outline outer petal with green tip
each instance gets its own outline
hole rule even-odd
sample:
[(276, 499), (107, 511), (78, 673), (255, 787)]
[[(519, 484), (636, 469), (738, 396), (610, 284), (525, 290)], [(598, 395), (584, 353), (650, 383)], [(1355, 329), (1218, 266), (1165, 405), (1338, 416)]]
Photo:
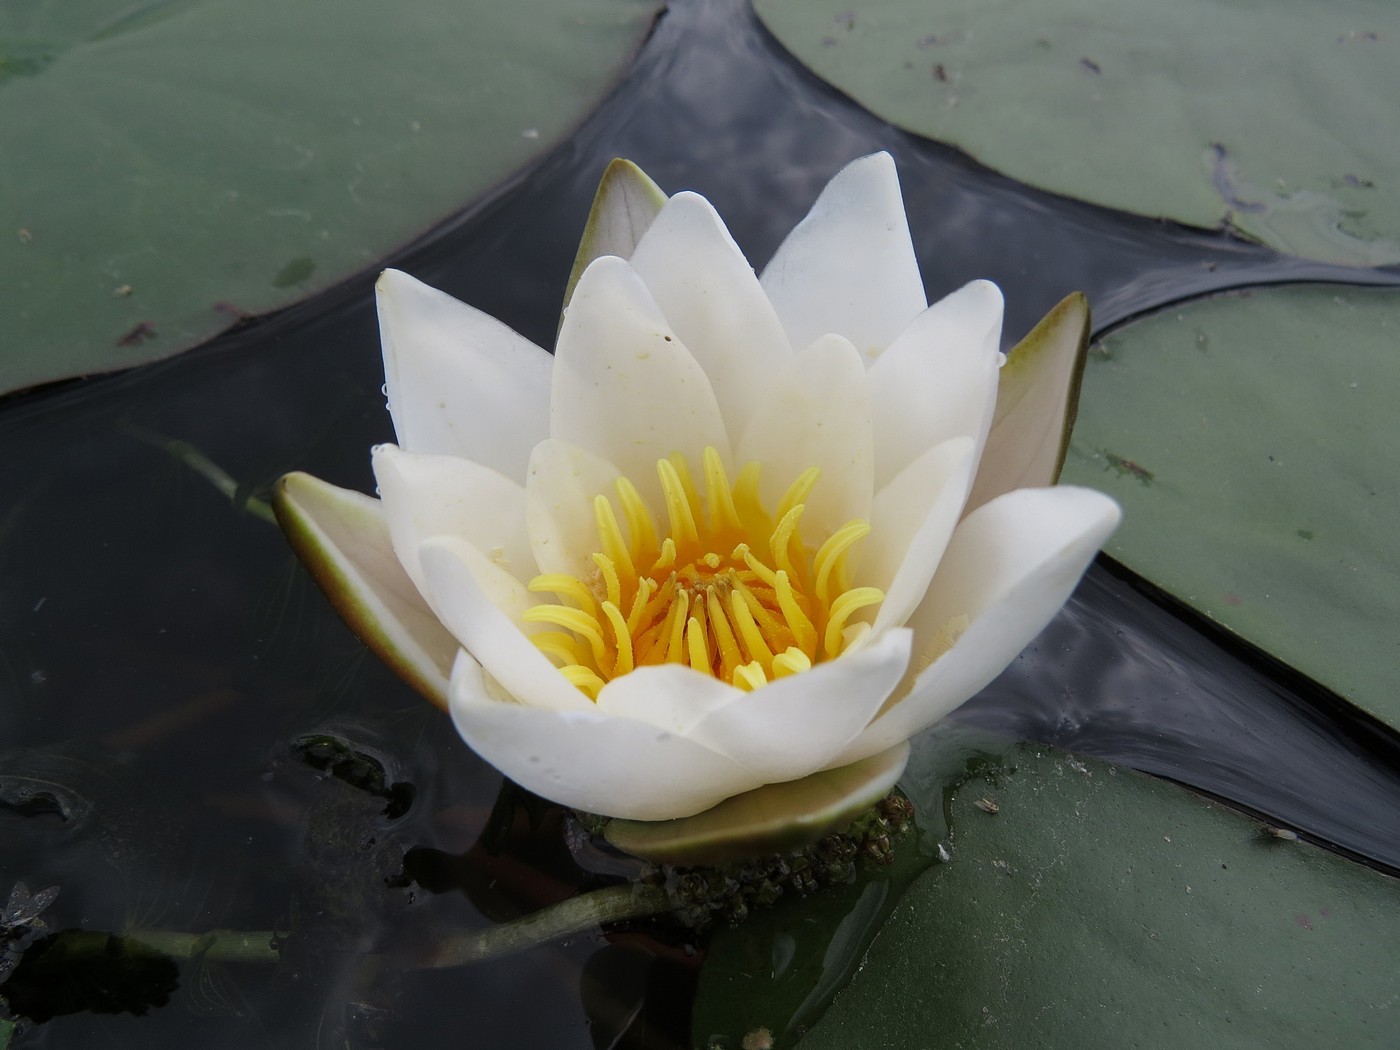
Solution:
[(640, 240), (667, 201), (667, 195), (632, 161), (616, 158), (608, 165), (595, 196), (565, 290), (564, 303), (567, 308), (579, 278), (595, 259), (609, 254), (629, 259)]
[(997, 496), (1018, 488), (1050, 485), (1056, 481), (1063, 464), (1077, 410), (1090, 329), (1089, 306), (1082, 293), (1075, 292), (1063, 299), (1013, 348), (1001, 370), (992, 425), (966, 512), (973, 510)]
[(302, 472), (281, 477), (272, 494), (277, 519), (293, 547), (342, 616), (362, 639), (406, 680), (438, 705), (446, 708), (448, 677), (459, 644), (432, 612), (395, 555), (380, 502), (351, 490), (341, 489)]

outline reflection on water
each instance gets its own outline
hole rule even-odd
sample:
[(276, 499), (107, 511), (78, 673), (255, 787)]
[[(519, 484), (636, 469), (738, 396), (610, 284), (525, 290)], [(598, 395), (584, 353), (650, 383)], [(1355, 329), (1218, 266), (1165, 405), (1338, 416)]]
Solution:
[[(246, 507), (283, 471), (298, 469), (369, 491), (368, 447), (389, 438), (368, 273), (334, 292), (164, 366), (13, 400), (0, 415), (4, 504), (0, 509), (0, 895), (16, 881), (62, 890), (44, 914), (52, 930), (120, 931), (135, 925), (181, 930), (303, 931), (278, 967), (195, 954), (170, 1004), (143, 1015), (65, 1015), (23, 1033), (17, 1046), (378, 1046), (665, 1047), (686, 1045), (699, 955), (686, 936), (596, 932), (463, 971), (420, 972), (392, 965), (392, 952), (522, 914), (608, 880), (576, 866), (551, 815), (521, 802), (498, 806), (500, 779), (465, 750), (448, 723), (364, 652), (297, 566), (278, 532)], [(1236, 243), (1028, 192), (948, 151), (917, 142), (864, 114), (778, 54), (738, 0), (689, 0), (664, 17), (632, 76), (597, 116), (540, 168), (396, 262), (547, 344), (579, 230), (600, 171), (613, 154), (634, 157), (667, 189), (697, 188), (715, 202), (752, 258), (762, 261), (842, 162), (881, 147), (896, 155), (931, 295), (984, 275), (1003, 284), (1013, 341), (1068, 290), (1087, 289), (1102, 324), (1207, 288), (1330, 273)], [(1400, 865), (1384, 829), (1400, 807), (1395, 736), (1336, 718), (1325, 697), (1223, 647), (1113, 575), (1097, 570), (1049, 631), (962, 718), (1115, 759), (1207, 789), (1366, 857)], [(230, 500), (160, 447), (160, 435), (189, 443), (238, 481)], [(310, 733), (337, 740), (369, 764), (340, 766), (295, 744)]]

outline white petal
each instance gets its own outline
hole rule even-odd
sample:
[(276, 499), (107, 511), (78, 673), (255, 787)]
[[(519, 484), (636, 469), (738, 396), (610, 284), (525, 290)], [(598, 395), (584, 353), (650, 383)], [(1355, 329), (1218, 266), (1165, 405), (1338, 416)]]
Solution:
[(657, 666), (644, 666), (607, 683), (600, 692), (597, 701), (598, 709), (612, 715), (650, 724), (660, 729), (686, 736), (702, 718), (714, 710), (751, 695), (714, 677), (677, 663)]
[(407, 682), (439, 706), (447, 706), (448, 674), (459, 645), (431, 610), (395, 555), (380, 502), (355, 491), (342, 489), (305, 474), (295, 472), (279, 479), (272, 499), (278, 520), (294, 549), (345, 620), (365, 642)]
[(646, 284), (668, 322), (708, 375), (730, 434), (736, 436), (755, 409), (766, 378), (793, 354), (784, 331), (754, 272), (712, 206), (701, 196), (687, 192), (671, 197), (638, 245), (631, 259), (632, 266)]
[(420, 553), (428, 587), (427, 597), (438, 616), (464, 647), (470, 651), (507, 693), (526, 705), (558, 711), (591, 710), (593, 705), (581, 691), (566, 681), (549, 659), (530, 642), (519, 626), (518, 614), (536, 601), (517, 580), (497, 581), (491, 586), (493, 566), (479, 552), (464, 540), (438, 536), (423, 543)]
[(679, 665), (643, 667), (608, 683), (598, 697), (598, 709), (680, 734), (747, 767), (764, 783), (793, 780), (820, 768), (866, 726), (907, 671), (912, 633), (895, 629), (859, 651), (816, 665), (811, 670), (776, 680), (752, 692), (744, 692), (713, 677)]
[(816, 544), (852, 518), (868, 519), (872, 496), (873, 434), (864, 368), (853, 346), (841, 336), (826, 335), (789, 360), (766, 387), (761, 407), (745, 430), (735, 453), (738, 466), (755, 459), (762, 464), (761, 489), (768, 510), (774, 510), (783, 493), (802, 472), (816, 465), (821, 475), (809, 498), (801, 522), (802, 534)]
[(601, 550), (593, 507), (595, 496), (602, 494), (614, 501), (614, 510), (620, 522), (625, 518), (616, 505), (613, 483), (620, 473), (614, 464), (566, 441), (550, 438), (537, 446), (531, 458), (526, 486), (526, 510), (529, 540), (540, 573), (563, 573), (577, 577), (586, 577), (594, 571), (591, 555)]
[(614, 463), (635, 485), (652, 506), (661, 506), (655, 461), (679, 450), (695, 465), (707, 445), (714, 445), (727, 462), (730, 446), (710, 381), (681, 340), (673, 333), (639, 277), (624, 260), (609, 256), (594, 261), (581, 277), (565, 316), (558, 342), (551, 399), (550, 436), (566, 440)]
[[(1122, 516), (1116, 503), (1096, 491), (1073, 487), (1016, 490), (984, 505), (960, 522), (926, 598), (909, 623), (917, 637), (909, 691), (893, 703), (833, 764), (841, 764), (880, 751), (937, 721), (990, 683), (1055, 615)], [(927, 649), (951, 620), (964, 615), (971, 622), (945, 653)]]
[(387, 269), (375, 284), (389, 404), (399, 444), (408, 451), (462, 456), (493, 468), (508, 477), (523, 478), (530, 450), (548, 432), (551, 356), (497, 320), (401, 272)]
[(423, 540), (440, 534), (462, 537), (517, 579), (526, 582), (535, 574), (534, 560), (525, 532), (525, 488), (488, 467), (460, 457), (409, 453), (392, 445), (380, 445), (373, 450), (373, 466), (396, 554), (421, 592), (426, 591), (418, 551)]
[(929, 307), (914, 320), (870, 366), (869, 383), (876, 444), (875, 476), (878, 489), (923, 451), (960, 434), (973, 437), (980, 451), (991, 423), (996, 397), (1003, 299), (997, 286), (987, 281), (974, 281)]
[(694, 815), (732, 795), (757, 787), (762, 782), (746, 769), (688, 739), (646, 723), (609, 715), (588, 705), (584, 710), (553, 711), (499, 702), (488, 697), (479, 664), (464, 652), (452, 670), (449, 708), (459, 732), (473, 750), (515, 782), (544, 797), (581, 810), (627, 819), (660, 820)]
[(872, 519), (872, 530), (857, 578), (860, 584), (879, 587), (886, 593), (872, 626), (875, 633), (905, 623), (922, 601), (957, 524), (974, 475), (973, 439), (962, 435), (943, 442), (915, 460), (876, 495)]
[(853, 161), (830, 181), (805, 219), (791, 231), (763, 272), (761, 282), (795, 347), (806, 346), (824, 333), (835, 332), (848, 337), (863, 354), (885, 348), (927, 304), (908, 228), (894, 163), (886, 152)]
[(795, 779), (824, 767), (862, 731), (906, 673), (910, 657), (912, 632), (895, 628), (861, 649), (818, 664), (808, 671), (781, 678), (703, 716), (691, 729), (686, 737), (735, 760), (769, 783)]
[(968, 512), (991, 499), (1013, 489), (1054, 484), (1062, 466), (1077, 408), (1090, 327), (1089, 304), (1082, 293), (1072, 293), (1053, 308), (1012, 350), (999, 373), (993, 421), (967, 508)]

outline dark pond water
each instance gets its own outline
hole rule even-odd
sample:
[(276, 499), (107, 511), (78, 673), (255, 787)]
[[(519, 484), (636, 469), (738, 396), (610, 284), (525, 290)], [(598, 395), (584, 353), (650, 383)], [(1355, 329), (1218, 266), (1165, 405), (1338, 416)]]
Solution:
[[(91, 977), (77, 963), (42, 974), (25, 1000), (30, 1016), (14, 1046), (676, 1047), (689, 1045), (689, 1009), (704, 944), (648, 928), (585, 934), (469, 969), (432, 972), (364, 959), (388, 945), (417, 945), (521, 915), (606, 881), (577, 868), (564, 844), (558, 812), (523, 803), (459, 742), (449, 723), (367, 655), (297, 566), (277, 530), (248, 508), (280, 473), (297, 468), (368, 491), (368, 447), (389, 438), (369, 273), (324, 296), (162, 366), (12, 399), (0, 412), (4, 502), (0, 518), (0, 886), (61, 887), (45, 916), (52, 928), (296, 931), (282, 963), (117, 961)], [(690, 0), (664, 16), (624, 85), (589, 122), (535, 170), (392, 261), (548, 344), (578, 234), (599, 173), (614, 154), (634, 158), (666, 189), (695, 188), (712, 199), (754, 261), (763, 261), (832, 173), (850, 158), (883, 147), (896, 155), (931, 297), (983, 275), (1003, 285), (1013, 341), (1069, 290), (1087, 290), (1102, 328), (1170, 301), (1224, 287), (1306, 278), (1396, 283), (1395, 276), (1303, 264), (1227, 238), (1122, 215), (1029, 191), (948, 150), (901, 135), (839, 97), (780, 54), (739, 0)], [(1097, 566), (1058, 619), (959, 720), (1118, 761), (1223, 797), (1361, 859), (1399, 869), (1400, 741), (1317, 687), (1204, 625), (1113, 566)], [(191, 449), (225, 470), (237, 487), (229, 499), (187, 465)], [(337, 741), (344, 761), (305, 742), (314, 735)]]

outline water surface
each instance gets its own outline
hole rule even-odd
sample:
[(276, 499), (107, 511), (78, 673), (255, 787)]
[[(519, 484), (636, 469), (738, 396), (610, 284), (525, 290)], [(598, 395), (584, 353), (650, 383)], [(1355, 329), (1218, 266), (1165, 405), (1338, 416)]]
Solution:
[[(47, 916), (52, 927), (302, 930), (302, 945), (285, 965), (187, 964), (172, 995), (143, 1014), (64, 1014), (25, 1031), (17, 1046), (382, 1046), (663, 1047), (688, 1045), (688, 1008), (702, 945), (646, 930), (581, 936), (463, 973), (366, 967), (366, 954), (508, 919), (605, 881), (579, 870), (564, 847), (558, 815), (521, 802), (459, 742), (448, 721), (368, 656), (299, 568), (277, 530), (246, 508), (280, 473), (297, 468), (369, 492), (369, 446), (388, 439), (370, 272), (338, 289), (163, 365), (10, 399), (0, 412), (4, 506), (0, 511), (0, 798), (0, 892), (17, 879), (62, 890)], [(910, 138), (864, 113), (785, 58), (737, 0), (686, 0), (665, 15), (618, 93), (545, 163), (391, 260), (547, 344), (596, 177), (614, 154), (634, 158), (668, 191), (691, 187), (711, 197), (754, 262), (761, 264), (833, 172), (853, 156), (888, 148), (898, 161), (928, 291), (938, 297), (976, 276), (996, 279), (1006, 292), (1009, 343), (1069, 290), (1088, 291), (1099, 327), (1213, 288), (1307, 278), (1394, 282), (1394, 276), (1300, 263), (1226, 237), (1119, 214), (1024, 189), (950, 150)], [(959, 719), (1118, 761), (1208, 791), (1360, 858), (1399, 869), (1400, 749), (1394, 734), (1346, 710), (1335, 697), (1209, 628), (1112, 566), (1096, 568), (1055, 623)], [(337, 738), (384, 772), (379, 788), (351, 784), (296, 746), (309, 733)], [(231, 501), (171, 453), (181, 441), (225, 470), (240, 486)]]

